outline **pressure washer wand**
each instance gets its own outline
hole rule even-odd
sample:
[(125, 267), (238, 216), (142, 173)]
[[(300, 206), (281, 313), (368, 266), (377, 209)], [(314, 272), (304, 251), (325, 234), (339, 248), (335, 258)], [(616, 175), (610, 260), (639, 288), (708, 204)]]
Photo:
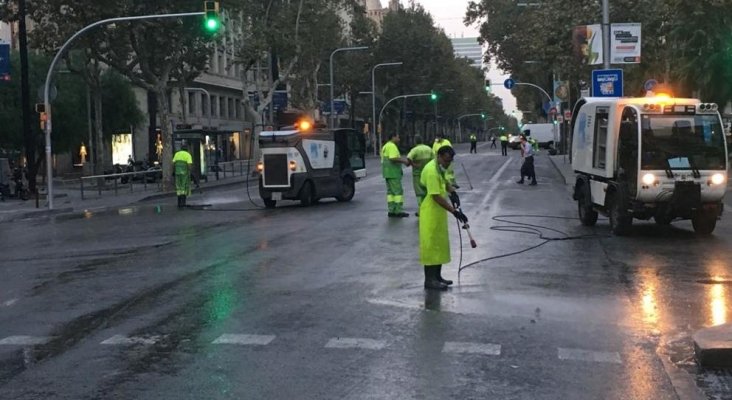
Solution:
[(467, 233), (470, 240), (471, 249), (472, 248), (477, 248), (477, 243), (473, 237), (471, 231), (470, 232), (470, 227), (468, 223), (464, 223), (466, 224), (463, 224), (462, 228), (466, 230)]

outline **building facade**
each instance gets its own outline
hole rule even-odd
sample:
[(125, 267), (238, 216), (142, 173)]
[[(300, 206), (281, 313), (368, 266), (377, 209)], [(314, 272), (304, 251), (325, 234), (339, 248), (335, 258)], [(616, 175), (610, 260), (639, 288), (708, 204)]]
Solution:
[(482, 45), (479, 42), (477, 37), (473, 37), (471, 38), (453, 38), (451, 40), (455, 55), (458, 58), (466, 58), (470, 61), (470, 65), (479, 69), (483, 69), (484, 65), (484, 53)]

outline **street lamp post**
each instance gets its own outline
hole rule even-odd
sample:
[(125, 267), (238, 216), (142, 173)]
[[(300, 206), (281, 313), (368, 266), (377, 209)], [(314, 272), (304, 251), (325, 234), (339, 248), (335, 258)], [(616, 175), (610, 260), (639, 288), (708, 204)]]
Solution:
[(366, 46), (360, 46), (358, 47), (352, 47), (340, 48), (336, 49), (331, 53), (329, 62), (330, 72), (330, 118), (331, 122), (330, 124), (331, 128), (335, 128), (335, 124), (334, 91), (334, 74), (333, 59), (335, 54), (339, 52), (350, 51), (355, 51), (366, 50), (369, 48)]
[(387, 66), (399, 66), (403, 64), (403, 62), (392, 62), (388, 63), (382, 63), (378, 64), (373, 67), (371, 72), (372, 78), (372, 135), (374, 146), (374, 155), (377, 155), (379, 150), (381, 146), (381, 139), (380, 134), (377, 140), (377, 131), (378, 129), (376, 121), (376, 99), (375, 76), (375, 72), (377, 68)]
[(177, 18), (197, 16), (202, 16), (206, 14), (205, 12), (191, 12), (189, 13), (163, 14), (113, 18), (97, 21), (83, 28), (70, 37), (61, 47), (56, 54), (50, 65), (46, 78), (44, 89), (44, 105), (46, 116), (46, 121), (44, 130), (45, 136), (46, 169), (47, 179), (47, 187), (48, 209), (53, 209), (52, 156), (52, 146), (51, 142), (52, 124), (52, 116), (50, 100), (50, 86), (52, 77), (56, 67), (69, 46), (74, 40), (84, 33), (98, 26), (119, 22), (169, 18)]
[(604, 69), (610, 69), (610, 27), (609, 4), (609, 0), (603, 0), (602, 3), (603, 16), (602, 17), (603, 47), (603, 65)]

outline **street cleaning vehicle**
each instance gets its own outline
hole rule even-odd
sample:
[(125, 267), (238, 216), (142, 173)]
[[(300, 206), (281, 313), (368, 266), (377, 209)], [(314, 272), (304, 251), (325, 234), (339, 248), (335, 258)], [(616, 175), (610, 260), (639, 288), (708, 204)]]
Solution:
[(277, 131), (261, 131), (259, 142), (262, 157), (257, 165), (257, 170), (260, 174), (259, 185), (259, 193), (267, 208), (274, 208), (279, 200), (299, 200), (303, 206), (308, 206), (323, 198), (333, 197), (342, 202), (350, 201), (355, 196), (355, 181), (366, 176), (365, 159), (365, 138), (363, 134), (353, 129), (329, 129), (322, 125), (317, 125), (304, 119), (293, 126)]
[(696, 234), (707, 235), (712, 233), (723, 210), (722, 200), (726, 192), (728, 161), (728, 152), (722, 123), (716, 103), (701, 103), (698, 99), (675, 98), (665, 95), (641, 98), (583, 98), (575, 105), (572, 122), (572, 163), (576, 176), (573, 198), (578, 202), (579, 217), (583, 225), (590, 226), (595, 224), (599, 214), (608, 215), (612, 232), (617, 235), (629, 234), (633, 219), (647, 220), (653, 218), (657, 224), (666, 225), (677, 219), (690, 219)]

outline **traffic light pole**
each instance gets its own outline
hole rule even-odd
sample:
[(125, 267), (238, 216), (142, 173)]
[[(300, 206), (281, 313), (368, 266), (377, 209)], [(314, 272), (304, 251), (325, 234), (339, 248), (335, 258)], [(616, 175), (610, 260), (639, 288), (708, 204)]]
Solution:
[[(389, 63), (383, 63), (375, 65), (371, 70), (372, 84), (372, 125), (373, 136), (374, 142), (373, 141), (374, 149), (374, 155), (377, 155), (380, 150), (380, 145), (381, 140), (380, 136), (377, 140), (377, 135), (380, 135), (376, 121), (376, 98), (375, 75), (376, 69), (380, 67), (391, 66), (399, 66), (403, 64), (402, 62), (393, 62)], [(379, 144), (377, 147), (377, 141)]]
[(121, 22), (156, 19), (201, 16), (205, 15), (205, 12), (192, 12), (188, 13), (164, 14), (111, 18), (95, 22), (83, 28), (70, 37), (57, 52), (49, 67), (44, 88), (44, 102), (46, 117), (44, 131), (45, 137), (46, 170), (47, 180), (47, 187), (48, 209), (53, 210), (52, 148), (51, 142), (52, 124), (52, 114), (50, 100), (50, 86), (54, 71), (67, 49), (73, 41), (86, 32), (99, 26)]
[(460, 141), (462, 141), (462, 131), (461, 120), (468, 117), (479, 116), (484, 116), (484, 113), (476, 113), (472, 114), (468, 114), (460, 116), (457, 118), (458, 124), (458, 130)]
[[(424, 93), (420, 94), (413, 94), (403, 95), (397, 96), (393, 98), (386, 102), (380, 111), (378, 121), (377, 121), (380, 127), (383, 113), (389, 104), (399, 99), (404, 99), (418, 97), (431, 97), (434, 93)], [(382, 145), (381, 142), (381, 135), (377, 138), (379, 139), (378, 147), (380, 150)]]

